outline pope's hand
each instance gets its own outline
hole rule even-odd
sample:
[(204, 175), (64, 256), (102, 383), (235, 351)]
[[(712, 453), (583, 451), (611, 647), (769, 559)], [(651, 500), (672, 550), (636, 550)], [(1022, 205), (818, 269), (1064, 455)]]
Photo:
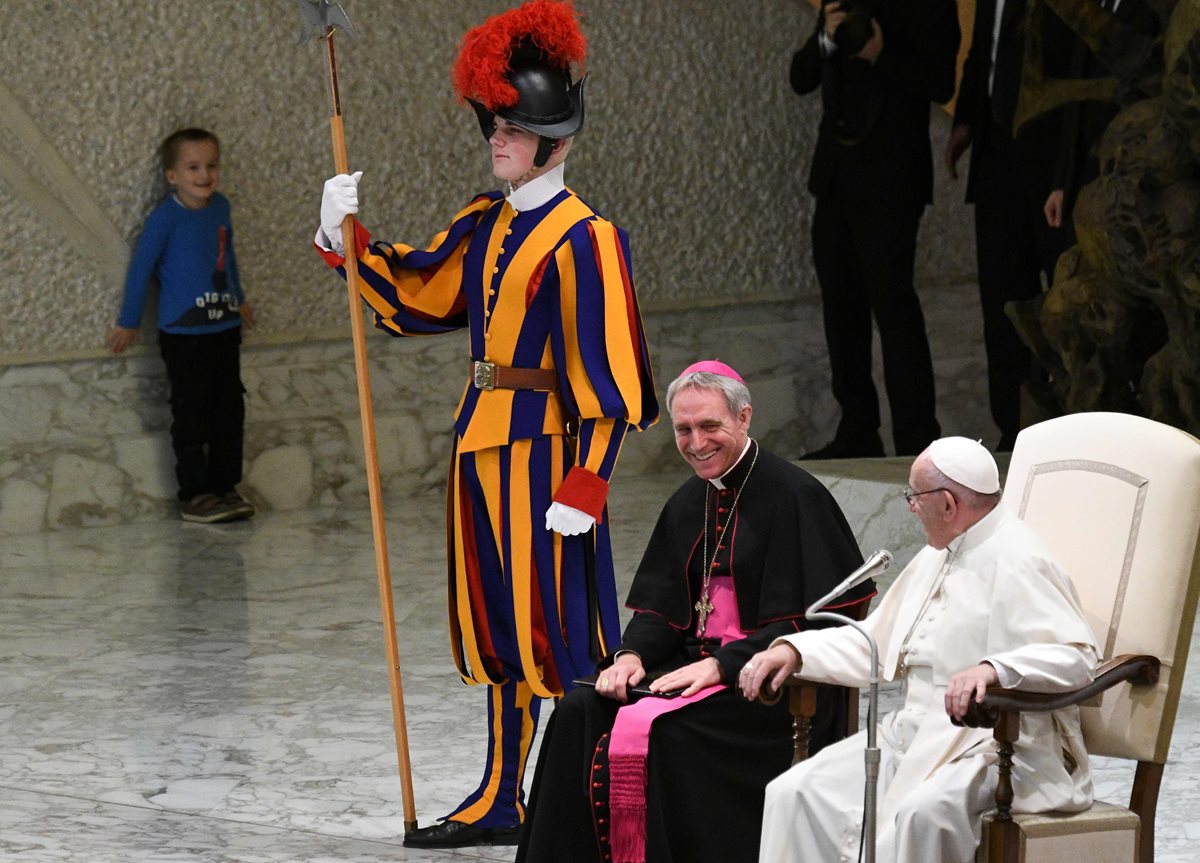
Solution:
[(334, 248), (343, 248), (342, 227), (345, 217), (358, 212), (358, 201), (357, 186), (363, 172), (359, 171), (351, 175), (339, 174), (327, 180), (324, 185), (321, 206), (321, 228)]
[(545, 519), (546, 529), (554, 531), (564, 536), (572, 536), (584, 533), (592, 529), (596, 520), (590, 515), (567, 505), (553, 502), (546, 512)]
[(754, 701), (764, 691), (770, 696), (777, 692), (789, 676), (797, 671), (800, 666), (800, 657), (796, 650), (786, 643), (781, 643), (755, 655), (744, 665), (739, 675), (738, 686), (745, 698)]
[(953, 718), (960, 720), (965, 716), (971, 701), (981, 702), (988, 686), (996, 685), (999, 681), (998, 675), (994, 667), (990, 663), (982, 662), (974, 666), (959, 672), (952, 677), (948, 683), (944, 699), (947, 714)]

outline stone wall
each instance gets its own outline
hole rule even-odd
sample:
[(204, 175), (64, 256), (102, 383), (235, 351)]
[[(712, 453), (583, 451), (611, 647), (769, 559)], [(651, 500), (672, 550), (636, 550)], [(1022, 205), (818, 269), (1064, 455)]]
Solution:
[[(106, 0), (11, 0), (0, 63), (1, 214), (12, 250), (0, 286), (9, 321), (0, 333), (0, 359), (23, 361), (98, 354), (117, 307), (125, 259), (145, 216), (164, 191), (155, 157), (160, 139), (180, 125), (208, 126), (223, 139), (223, 190), (232, 200), (239, 262), (248, 296), (259, 306), (260, 341), (304, 341), (344, 330), (344, 309), (318, 259), (305, 251), (314, 229), (322, 180), (332, 172), (322, 43), (296, 44), (300, 19), (294, 2), (159, 0), (148, 5)], [(578, 0), (591, 49), (587, 124), (568, 166), (568, 183), (633, 236), (636, 272), (647, 309), (793, 297), (812, 280), (803, 271), (797, 205), (804, 197), (800, 165), (810, 143), (812, 103), (801, 109), (785, 82), (790, 54), (811, 27), (811, 11), (795, 0), (741, 3)], [(339, 40), (338, 58), (350, 161), (363, 171), (363, 219), (379, 237), (424, 243), (476, 192), (494, 187), (474, 113), (454, 102), (447, 74), (463, 31), (509, 4), (469, 0), (452, 3), (344, 0), (360, 38)]]
[[(7, 320), (0, 332), (0, 533), (162, 516), (173, 494), (163, 376), (147, 317), (148, 344), (114, 359), (102, 347), (118, 306), (125, 261), (147, 212), (163, 192), (154, 152), (163, 135), (182, 125), (207, 125), (223, 138), (223, 190), (233, 202), (239, 265), (259, 322), (242, 349), (247, 401), (247, 490), (261, 505), (287, 507), (360, 501), (364, 485), (344, 290), (309, 247), (330, 155), (321, 46), (295, 44), (300, 24), (294, 3), (169, 0), (134, 5), (111, 0), (11, 0), (0, 58), (0, 210), (10, 251), (0, 285)], [(787, 87), (787, 63), (815, 23), (810, 7), (794, 0), (647, 2), (643, 0), (577, 0), (591, 45), (587, 127), (568, 164), (568, 182), (632, 235), (634, 267), (660, 390), (679, 369), (699, 356), (719, 355), (745, 372), (756, 395), (755, 430), (784, 455), (824, 443), (836, 422), (807, 238), (812, 202), (804, 187), (820, 109), (818, 97), (797, 98)], [(351, 163), (363, 171), (363, 218), (379, 237), (424, 243), (473, 192), (493, 187), (473, 113), (453, 103), (447, 72), (465, 29), (509, 4), (471, 0), (448, 4), (343, 0), (360, 36), (337, 43)], [(945, 430), (991, 438), (973, 276), (971, 223), (958, 187), (941, 184), (922, 229), (917, 285), (926, 301)], [(450, 415), (462, 384), (462, 338), (393, 341), (381, 336), (370, 340), (382, 462), (391, 494), (442, 481)], [(629, 441), (618, 471), (649, 470), (674, 457), (666, 423)], [(935, 138), (945, 139), (947, 119), (934, 111)]]

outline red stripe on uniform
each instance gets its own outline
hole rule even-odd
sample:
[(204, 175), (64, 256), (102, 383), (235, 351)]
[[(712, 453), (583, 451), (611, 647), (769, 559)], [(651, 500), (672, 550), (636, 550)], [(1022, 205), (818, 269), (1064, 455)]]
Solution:
[[(486, 600), (481, 580), (478, 556), (473, 552), (477, 548), (475, 537), (474, 512), (469, 495), (462, 493), (462, 479), (460, 479), (460, 497), (462, 502), (460, 515), (464, 555), (464, 563), (470, 608), (475, 609), (486, 608)], [(486, 624), (486, 616), (473, 614), (471, 624), (474, 628), (478, 651), (485, 663), (491, 665), (487, 660), (495, 655), (490, 632), (487, 626), (481, 627), (474, 625), (481, 617)], [(493, 677), (499, 668), (487, 668), (486, 672)], [(472, 669), (477, 676), (483, 669)]]

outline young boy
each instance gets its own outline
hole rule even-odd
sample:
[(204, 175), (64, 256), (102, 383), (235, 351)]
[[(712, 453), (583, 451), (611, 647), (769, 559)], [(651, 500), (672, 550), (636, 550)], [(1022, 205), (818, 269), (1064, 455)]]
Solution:
[(121, 312), (107, 343), (115, 354), (125, 351), (136, 339), (151, 278), (156, 278), (160, 286), (158, 310), (159, 344), (168, 374), (172, 415), (171, 435), (179, 486), (180, 516), (185, 521), (212, 523), (248, 518), (256, 511), (235, 489), (242, 476), (244, 406), (239, 357), (241, 324), (252, 325), (251, 307), (245, 303), (234, 254), (229, 200), (215, 191), (220, 176), (219, 141), (213, 133), (195, 127), (172, 132), (161, 145), (161, 159), (165, 177), (172, 190), (148, 217), (129, 266)]
[[(405, 834), (404, 845), (428, 847), (516, 844), (524, 812), (522, 778), (543, 699), (563, 694), (617, 642), (619, 624), (605, 499), (624, 434), (654, 423), (658, 410), (631, 274), (627, 237), (563, 185), (563, 164), (583, 121), (583, 78), (571, 82), (571, 65), (583, 62), (585, 42), (570, 4), (536, 0), (492, 18), (466, 35), (454, 75), (456, 90), (476, 111), (497, 179), (507, 182), (507, 192), (477, 196), (428, 250), (370, 241), (360, 224), (354, 229), (362, 296), (377, 313), (377, 326), (394, 335), (432, 334), (468, 328), (471, 372), (456, 416), (453, 466), (448, 492), (450, 627), (454, 658), (463, 680), (488, 687), (488, 746), (481, 783), (440, 823)], [(331, 266), (344, 268), (342, 218), (357, 211), (357, 176), (339, 175), (326, 184), (317, 244)]]

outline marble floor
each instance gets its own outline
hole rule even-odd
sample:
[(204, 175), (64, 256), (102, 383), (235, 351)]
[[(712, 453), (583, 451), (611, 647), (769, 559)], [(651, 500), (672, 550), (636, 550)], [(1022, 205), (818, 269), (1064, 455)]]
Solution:
[[(369, 523), (365, 511), (317, 510), (266, 514), (250, 522), (224, 526), (187, 525), (172, 521), (5, 537), (0, 545), (0, 859), (16, 861), (236, 861), (511, 861), (512, 848), (420, 852), (401, 847), (402, 815)], [(477, 780), (485, 707), (481, 691), (459, 685), (446, 655), (440, 498), (388, 490), (396, 617), (409, 728), (418, 820), (423, 826), (448, 811)], [(1160, 863), (1195, 861), (1200, 850), (1200, 666), (1193, 661), (1162, 794), (1157, 849)], [(625, 584), (663, 499), (682, 477), (625, 478), (614, 490), (617, 565)], [(1129, 782), (1109, 765), (1100, 765), (1097, 782), (1102, 796), (1123, 797)], [(863, 547), (876, 548), (878, 536), (866, 536)]]

